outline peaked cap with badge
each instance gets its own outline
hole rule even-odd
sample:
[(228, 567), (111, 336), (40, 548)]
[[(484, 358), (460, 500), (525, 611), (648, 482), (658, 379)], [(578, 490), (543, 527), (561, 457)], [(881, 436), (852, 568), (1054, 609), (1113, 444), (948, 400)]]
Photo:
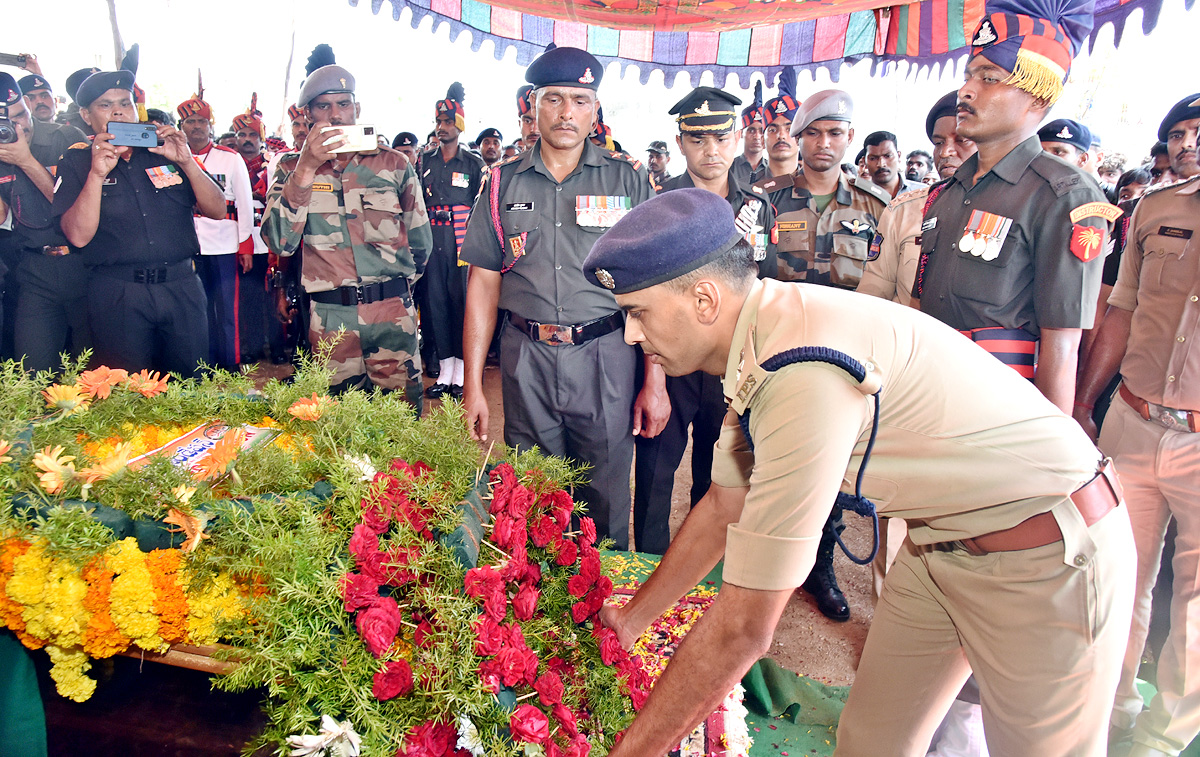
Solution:
[(700, 268), (734, 247), (743, 236), (736, 226), (731, 205), (725, 198), (703, 189), (689, 187), (662, 193), (635, 207), (599, 238), (584, 261), (583, 270), (589, 282), (618, 294), (624, 294), (660, 284)]
[(1183, 98), (1171, 108), (1161, 123), (1157, 134), (1159, 141), (1166, 142), (1172, 126), (1181, 121), (1200, 118), (1200, 92)]
[(955, 118), (957, 110), (957, 90), (953, 90), (940, 98), (935, 103), (928, 113), (925, 123), (925, 128), (928, 139), (932, 142), (934, 138), (934, 129), (938, 120), (945, 117)]
[(805, 128), (814, 122), (820, 120), (832, 120), (850, 123), (853, 115), (853, 101), (849, 94), (840, 90), (831, 89), (819, 92), (809, 97), (797, 111), (793, 119), (791, 127), (791, 135), (796, 136)]
[(465, 130), (465, 111), (463, 105), (465, 98), (465, 92), (461, 83), (455, 81), (449, 87), (445, 98), (435, 103), (435, 117), (444, 114), (452, 114), (455, 126), (461, 132)]
[(985, 7), (986, 14), (972, 37), (972, 56), (980, 55), (1011, 73), (1004, 82), (1053, 104), (1061, 96), (1073, 56), (1077, 53), (1094, 24), (1094, 0), (989, 0)]
[(16, 80), (9, 74), (5, 72), (0, 72), (0, 106), (8, 107), (14, 105), (20, 101), (23, 96), (23, 93)]
[(314, 98), (326, 94), (355, 93), (355, 79), (345, 68), (336, 65), (334, 53), (328, 44), (319, 44), (313, 50), (306, 63), (306, 71), (307, 77), (301, 87), (296, 104), (300, 108), (305, 108)]
[(702, 86), (694, 89), (671, 108), (669, 114), (675, 115), (681, 134), (725, 134), (734, 131), (738, 125), (738, 114), (736, 108), (742, 101), (735, 96), (715, 87)]
[(24, 95), (29, 95), (36, 91), (43, 90), (48, 92), (52, 92), (52, 88), (46, 79), (38, 74), (29, 74), (16, 82)]
[(598, 90), (603, 74), (603, 66), (599, 60), (584, 50), (571, 47), (556, 47), (548, 50), (536, 59), (526, 70), (526, 79), (535, 89), (550, 86), (565, 86)]
[(778, 83), (778, 95), (770, 100), (763, 106), (764, 124), (766, 125), (781, 117), (793, 120), (801, 103), (796, 97), (796, 75), (793, 67), (785, 67), (780, 73)]
[(1049, 121), (1039, 129), (1037, 134), (1040, 142), (1061, 142), (1071, 145), (1081, 152), (1086, 152), (1090, 149), (1093, 137), (1090, 129), (1077, 121), (1071, 119), (1062, 118)]

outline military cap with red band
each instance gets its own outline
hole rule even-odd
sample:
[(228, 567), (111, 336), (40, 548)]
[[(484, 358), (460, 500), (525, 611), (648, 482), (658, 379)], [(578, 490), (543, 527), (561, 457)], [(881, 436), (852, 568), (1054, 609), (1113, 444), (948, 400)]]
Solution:
[(445, 114), (452, 115), (456, 128), (461, 132), (465, 130), (465, 111), (463, 105), (465, 98), (465, 93), (460, 82), (454, 82), (448, 89), (446, 98), (435, 102), (435, 117)]
[(211, 122), (215, 120), (212, 109), (210, 104), (198, 96), (194, 96), (177, 106), (177, 113), (181, 121), (194, 116), (205, 118)]
[(257, 92), (252, 93), (251, 103), (247, 112), (234, 117), (232, 124), (232, 130), (236, 132), (244, 130), (253, 130), (257, 132), (261, 138), (265, 137), (265, 127), (261, 119), (261, 113), (257, 108)]
[(1004, 82), (1051, 103), (1055, 102), (1061, 95), (1071, 61), (1092, 29), (1094, 21), (1094, 0), (993, 0), (985, 6), (986, 13), (971, 40), (973, 56), (979, 55), (1009, 72), (1009, 77)]
[(786, 66), (780, 73), (778, 83), (779, 94), (767, 102), (763, 107), (765, 125), (769, 125), (779, 118), (786, 118), (790, 121), (795, 119), (796, 112), (802, 103), (796, 96), (796, 78), (795, 69)]
[(762, 82), (756, 80), (752, 102), (745, 108), (741, 111), (740, 128), (744, 129), (754, 124), (757, 124), (765, 129), (766, 123), (765, 115), (763, 111), (762, 88)]
[(534, 88), (531, 84), (521, 85), (516, 94), (518, 117), (530, 112), (532, 108), (532, 104), (530, 95)]

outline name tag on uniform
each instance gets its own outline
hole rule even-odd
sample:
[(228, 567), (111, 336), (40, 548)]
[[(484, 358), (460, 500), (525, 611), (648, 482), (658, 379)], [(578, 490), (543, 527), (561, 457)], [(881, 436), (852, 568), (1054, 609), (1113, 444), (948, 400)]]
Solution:
[(534, 211), (534, 202), (529, 201), (527, 202), (521, 202), (507, 203), (505, 206), (505, 210), (510, 212), (515, 211)]
[(576, 197), (576, 221), (578, 225), (590, 227), (611, 227), (632, 209), (632, 199), (627, 196), (585, 196), (581, 195)]
[(804, 232), (807, 228), (807, 221), (779, 221), (777, 224), (779, 231), (790, 232)]
[(924, 220), (921, 225), (921, 232), (932, 230), (936, 228), (937, 222), (937, 217), (933, 217)]
[(470, 178), (468, 174), (459, 172), (452, 172), (451, 179), (452, 186), (459, 188), (467, 188), (470, 182)]
[(313, 183), (311, 187), (312, 191), (331, 192), (333, 191), (333, 187), (331, 183)]
[(112, 186), (116, 185), (117, 181), (115, 177), (106, 177), (102, 182), (102, 186)]
[(1159, 236), (1182, 239), (1190, 239), (1193, 234), (1193, 230), (1177, 227), (1165, 226), (1161, 226), (1158, 232)]
[(177, 166), (173, 164), (168, 165), (156, 166), (145, 170), (155, 188), (159, 189), (163, 189), (170, 186), (182, 184), (183, 178)]
[(0, 184), (3, 184), (13, 182), (15, 179), (15, 174), (7, 174), (9, 175), (0, 176)]

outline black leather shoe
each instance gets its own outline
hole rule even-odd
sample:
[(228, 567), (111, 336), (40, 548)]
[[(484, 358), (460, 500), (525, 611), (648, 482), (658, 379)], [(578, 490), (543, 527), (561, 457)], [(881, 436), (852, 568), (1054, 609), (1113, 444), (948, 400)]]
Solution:
[(438, 399), (451, 390), (449, 385), (441, 383), (435, 383), (425, 389), (424, 396), (430, 399)]
[(463, 387), (458, 385), (451, 385), (449, 392), (450, 395), (453, 399), (461, 401), (463, 399), (464, 391)]
[(849, 620), (851, 613), (843, 593), (838, 586), (831, 566), (829, 570), (821, 570), (818, 566), (801, 587), (812, 596), (822, 614), (831, 619), (840, 622), (844, 622)]

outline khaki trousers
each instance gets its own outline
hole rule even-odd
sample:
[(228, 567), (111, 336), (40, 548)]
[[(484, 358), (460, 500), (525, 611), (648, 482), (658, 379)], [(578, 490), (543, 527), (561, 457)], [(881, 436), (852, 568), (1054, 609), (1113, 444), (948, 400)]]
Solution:
[[(1136, 592), (1132, 626), (1111, 722), (1120, 729), (1135, 727), (1134, 741), (1172, 755), (1180, 753), (1200, 731), (1200, 434), (1170, 430), (1143, 418), (1122, 399), (1114, 399), (1100, 438), (1101, 449), (1113, 457), (1122, 481), (1132, 523), (1137, 554)], [(1142, 713), (1143, 701), (1135, 688), (1135, 680), (1145, 644), (1151, 610), (1151, 594), (1158, 574), (1165, 531), (1172, 515), (1177, 521), (1170, 620), (1170, 629), (1157, 665), (1157, 694), (1146, 712)]]
[(1108, 707), (1117, 684), (1130, 621), (1134, 566), (1133, 541), (1126, 508), (1118, 507), (1088, 529), (1068, 499), (1053, 507), (1064, 541), (1029, 550), (993, 553), (978, 557), (948, 545), (916, 546), (908, 539), (887, 577), (837, 735), (836, 756), (923, 756), (937, 726), (972, 670), (979, 685), (988, 747), (992, 755), (1103, 757), (1106, 752)]

